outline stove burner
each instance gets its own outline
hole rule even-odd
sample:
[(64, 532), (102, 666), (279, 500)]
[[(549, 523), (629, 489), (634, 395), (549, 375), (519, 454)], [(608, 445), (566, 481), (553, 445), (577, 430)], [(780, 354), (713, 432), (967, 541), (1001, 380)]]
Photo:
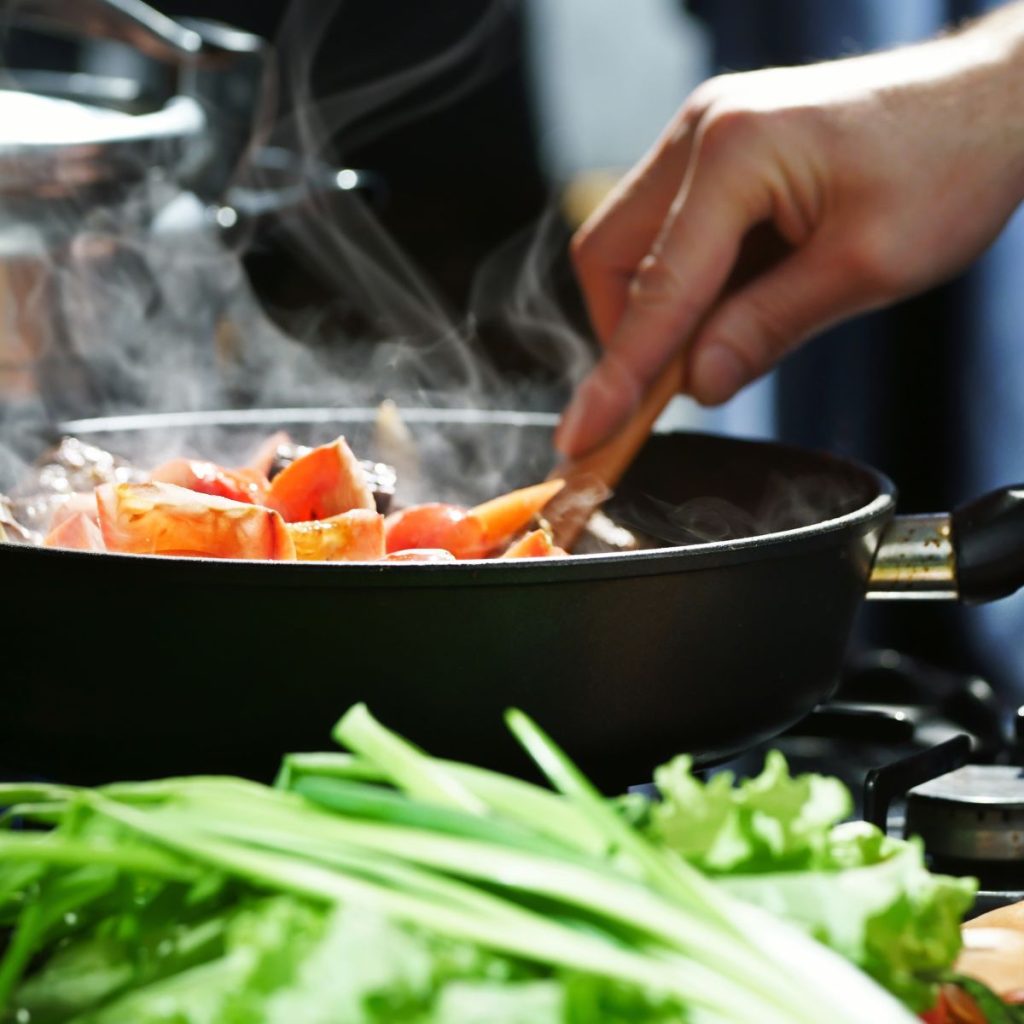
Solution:
[(971, 916), (1024, 899), (1024, 769), (1010, 765), (1024, 765), (1024, 707), (1012, 713), (987, 682), (978, 676), (943, 669), (888, 650), (861, 654), (844, 676), (837, 697), (785, 734), (709, 772), (726, 769), (743, 779), (760, 771), (766, 748), (781, 748), (794, 772), (817, 772), (841, 778), (855, 795), (855, 813), (892, 835), (921, 835), (928, 864), (937, 872), (977, 877), (980, 888)]
[(905, 834), (921, 836), (933, 867), (938, 870), (976, 874), (986, 884), (1024, 884), (1024, 769), (1015, 766), (973, 764), (962, 767), (910, 789), (907, 794)]

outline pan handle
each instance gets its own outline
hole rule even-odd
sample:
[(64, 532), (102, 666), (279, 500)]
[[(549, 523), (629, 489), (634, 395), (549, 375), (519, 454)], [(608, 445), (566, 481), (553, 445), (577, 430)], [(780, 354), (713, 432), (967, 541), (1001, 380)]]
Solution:
[(1024, 585), (1024, 484), (999, 489), (959, 508), (951, 515), (897, 516), (885, 529), (875, 557), (869, 581), (868, 598), (957, 599), (970, 604), (991, 601), (1010, 595)]
[(998, 489), (956, 510), (952, 516), (952, 536), (956, 559), (959, 594), (962, 600), (973, 603), (993, 600), (1010, 595), (1024, 585), (1024, 484)]

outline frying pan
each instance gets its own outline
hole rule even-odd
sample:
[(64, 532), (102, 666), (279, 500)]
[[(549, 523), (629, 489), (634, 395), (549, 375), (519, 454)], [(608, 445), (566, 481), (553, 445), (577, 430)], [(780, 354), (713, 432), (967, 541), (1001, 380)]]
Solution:
[[(199, 771), (228, 771), (266, 777), (283, 751), (325, 748), (336, 717), (356, 700), (436, 753), (518, 772), (526, 767), (502, 725), (502, 711), (516, 705), (536, 717), (601, 785), (616, 787), (647, 778), (653, 765), (684, 750), (709, 763), (779, 733), (828, 697), (836, 685), (853, 617), (865, 594), (988, 600), (1024, 584), (1024, 489), (1005, 489), (949, 516), (894, 518), (895, 488), (882, 473), (850, 461), (780, 445), (687, 433), (653, 434), (609, 506), (614, 518), (655, 538), (656, 549), (537, 561), (440, 564), (261, 563), (98, 554), (0, 544), (3, 703), (0, 744), (5, 769), (74, 781)], [(259, 437), (283, 426), (299, 441), (316, 444), (344, 432), (360, 457), (376, 457), (372, 410), (275, 410), (94, 420), (63, 424), (63, 430), (141, 460), (193, 451), (240, 459)], [(498, 465), (507, 486), (540, 480), (550, 465), (552, 417), (525, 414), (413, 411), (406, 414), (433, 497), (470, 500), (496, 493), (486, 471)]]

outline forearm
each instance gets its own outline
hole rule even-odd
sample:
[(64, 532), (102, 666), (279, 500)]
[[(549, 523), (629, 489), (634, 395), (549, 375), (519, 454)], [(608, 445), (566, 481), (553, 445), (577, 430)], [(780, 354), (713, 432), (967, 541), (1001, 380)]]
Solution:
[(950, 118), (949, 129), (963, 132), (962, 145), (972, 156), (976, 187), (995, 187), (1006, 190), (1007, 200), (1019, 202), (1024, 199), (1024, 2), (1014, 2), (982, 17), (971, 21), (931, 43), (908, 49), (908, 74), (916, 64), (922, 74), (935, 80), (934, 93), (937, 106), (953, 113), (958, 106), (971, 112), (967, 120), (960, 113)]

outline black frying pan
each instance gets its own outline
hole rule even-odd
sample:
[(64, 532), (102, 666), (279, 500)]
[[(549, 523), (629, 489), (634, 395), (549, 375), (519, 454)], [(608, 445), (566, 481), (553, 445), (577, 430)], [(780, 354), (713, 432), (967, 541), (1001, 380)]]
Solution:
[[(0, 759), (22, 770), (77, 781), (145, 774), (221, 770), (268, 775), (282, 751), (324, 747), (336, 716), (357, 700), (437, 753), (518, 771), (524, 764), (502, 726), (501, 712), (513, 704), (530, 712), (602, 783), (616, 787), (646, 777), (652, 765), (679, 751), (718, 759), (781, 731), (828, 697), (837, 679), (854, 613), (867, 590), (990, 600), (1024, 584), (1024, 490), (1006, 490), (950, 517), (894, 519), (894, 487), (882, 474), (848, 461), (778, 445), (690, 434), (654, 435), (616, 494), (612, 512), (668, 545), (654, 550), (525, 562), (468, 562), (451, 565), (252, 563), (92, 554), (0, 545), (3, 701)], [(284, 425), (296, 440), (316, 443), (344, 432), (360, 456), (374, 456), (371, 412), (282, 411), (84, 421), (66, 429), (123, 453), (149, 459), (190, 450), (239, 459), (258, 437)], [(498, 462), (516, 466), (509, 485), (541, 479), (550, 461), (550, 419), (542, 416), (421, 413), (407, 417), (415, 433), (434, 432), (423, 466), (437, 497), (485, 498), (497, 484), (485, 472)]]

